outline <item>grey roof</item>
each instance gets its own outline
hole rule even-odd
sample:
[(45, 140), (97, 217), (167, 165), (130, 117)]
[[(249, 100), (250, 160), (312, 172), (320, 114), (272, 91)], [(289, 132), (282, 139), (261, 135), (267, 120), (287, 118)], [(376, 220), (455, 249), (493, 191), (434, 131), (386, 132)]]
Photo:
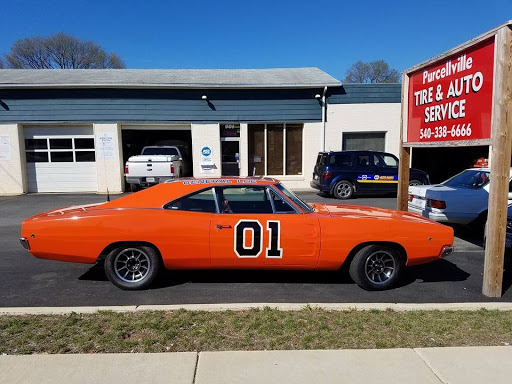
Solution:
[(94, 88), (101, 87), (124, 88), (267, 88), (306, 88), (330, 86), (341, 86), (340, 82), (325, 72), (315, 67), (305, 68), (248, 69), (0, 69), (0, 88)]

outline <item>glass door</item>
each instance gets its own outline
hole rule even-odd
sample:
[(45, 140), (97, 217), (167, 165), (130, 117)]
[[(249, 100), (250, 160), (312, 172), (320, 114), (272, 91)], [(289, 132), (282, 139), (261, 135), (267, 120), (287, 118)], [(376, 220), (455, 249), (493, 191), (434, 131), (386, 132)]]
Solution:
[(222, 163), (222, 176), (240, 176), (240, 155), (239, 157), (240, 149), (240, 125), (231, 123), (232, 124), (220, 124), (221, 149)]

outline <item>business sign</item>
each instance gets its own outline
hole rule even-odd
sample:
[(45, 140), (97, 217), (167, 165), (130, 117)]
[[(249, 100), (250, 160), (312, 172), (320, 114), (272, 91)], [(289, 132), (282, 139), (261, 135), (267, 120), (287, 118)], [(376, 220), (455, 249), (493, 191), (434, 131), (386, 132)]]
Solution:
[(491, 135), (491, 120), (493, 87), (495, 38), (493, 37), (456, 54), (433, 63), (416, 71), (409, 75), (408, 98), (407, 134), (404, 138), (404, 143), (422, 143), (451, 142), (490, 139)]
[(212, 152), (212, 148), (208, 146), (205, 146), (201, 148), (201, 159), (200, 164), (203, 165), (213, 165), (213, 159)]

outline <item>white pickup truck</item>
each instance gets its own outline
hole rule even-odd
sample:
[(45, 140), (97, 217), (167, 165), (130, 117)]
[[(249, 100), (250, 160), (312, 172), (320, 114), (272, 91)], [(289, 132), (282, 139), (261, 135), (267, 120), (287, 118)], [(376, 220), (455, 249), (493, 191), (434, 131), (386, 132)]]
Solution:
[(149, 186), (172, 179), (181, 177), (189, 174), (191, 165), (183, 156), (183, 150), (178, 146), (145, 146), (140, 155), (130, 157), (125, 165), (125, 173), (126, 181), (130, 184), (130, 188), (133, 192), (143, 187)]

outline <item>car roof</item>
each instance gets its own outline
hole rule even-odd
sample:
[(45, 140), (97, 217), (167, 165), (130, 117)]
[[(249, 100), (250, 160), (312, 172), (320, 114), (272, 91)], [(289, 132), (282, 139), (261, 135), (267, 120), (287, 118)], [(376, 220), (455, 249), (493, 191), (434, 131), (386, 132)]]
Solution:
[(160, 208), (165, 204), (181, 197), (206, 188), (217, 186), (239, 186), (274, 185), (280, 181), (267, 177), (224, 177), (216, 178), (212, 177), (210, 178), (183, 178), (172, 180), (159, 184), (136, 193), (130, 194), (109, 202), (102, 205), (101, 208)]
[(329, 151), (319, 152), (319, 154), (325, 154), (329, 155), (332, 154), (336, 154), (351, 153), (349, 154), (358, 153), (375, 153), (396, 156), (391, 153), (382, 151), (368, 150), (343, 150), (341, 151)]

